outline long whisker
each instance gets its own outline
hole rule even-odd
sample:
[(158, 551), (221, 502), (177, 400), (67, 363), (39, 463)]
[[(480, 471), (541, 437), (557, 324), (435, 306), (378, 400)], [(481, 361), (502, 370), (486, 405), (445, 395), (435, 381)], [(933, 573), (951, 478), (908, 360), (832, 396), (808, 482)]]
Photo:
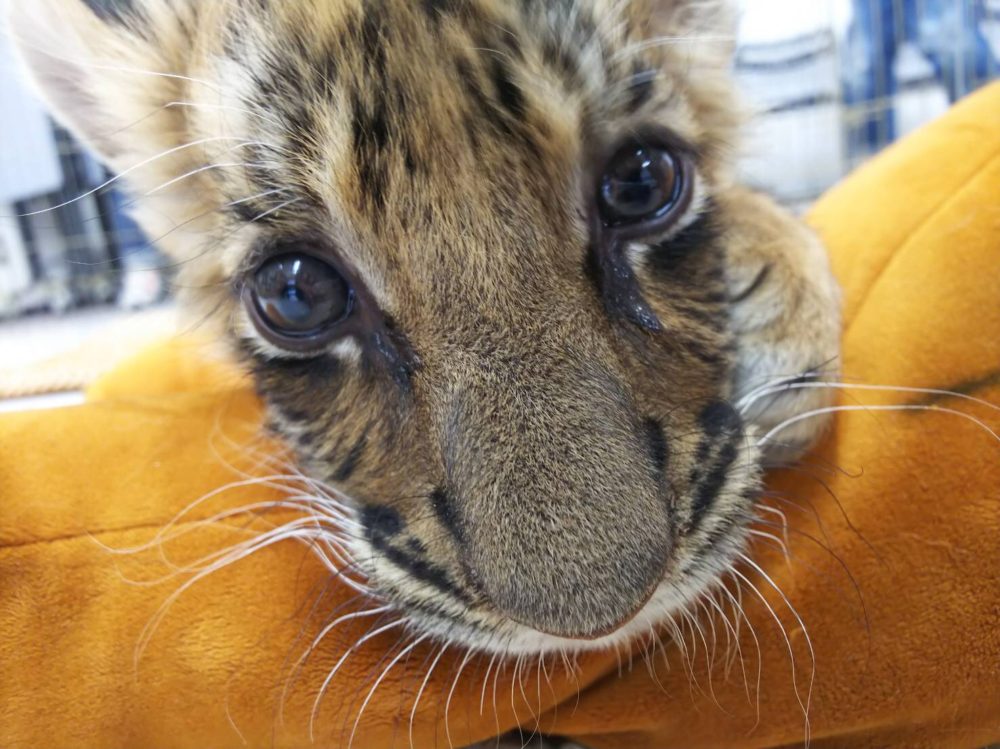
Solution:
[[(706, 593), (704, 597), (712, 608), (719, 614), (725, 626), (727, 645), (727, 656), (732, 648), (735, 657), (739, 660), (746, 695), (749, 704), (751, 698), (749, 687), (749, 682), (738, 632), (733, 625), (719, 603), (715, 600), (715, 595)], [(732, 661), (728, 657), (725, 665), (724, 676), (728, 679)]]
[(825, 414), (862, 411), (867, 412), (930, 411), (951, 414), (965, 419), (976, 424), (989, 434), (1000, 443), (1000, 436), (980, 419), (959, 410), (930, 404), (905, 404), (903, 405), (863, 405), (859, 406), (849, 405), (832, 406), (809, 411), (790, 418), (773, 428), (758, 441), (758, 446), (763, 446), (772, 440), (775, 435), (796, 423)]
[(832, 369), (816, 368), (805, 372), (791, 373), (777, 373), (758, 376), (753, 378), (752, 382), (759, 382), (760, 384), (738, 393), (734, 396), (733, 401), (738, 402), (751, 398), (761, 391), (788, 386), (801, 382), (816, 381), (825, 376), (842, 376), (837, 368)]
[(705, 661), (708, 673), (708, 691), (710, 697), (718, 708), (722, 709), (714, 689), (713, 673), (712, 668), (712, 657), (707, 640), (702, 626), (696, 615), (689, 609), (683, 609), (682, 614), (692, 630), (692, 642), (696, 644), (695, 636), (697, 635), (701, 642), (705, 652)]
[[(365, 617), (379, 615), (388, 611), (389, 607), (378, 607), (374, 609), (350, 612), (338, 617), (334, 616), (340, 611), (357, 603), (359, 599), (364, 598), (363, 594), (358, 594), (349, 598), (336, 607), (330, 615), (335, 618), (325, 626), (322, 631), (288, 669), (288, 676), (283, 683), (277, 710), (277, 722), (280, 726), (285, 724), (284, 711), (288, 693), (294, 685), (303, 666), (323, 638), (343, 622)], [(312, 609), (306, 618), (310, 620), (325, 592), (324, 591), (313, 605)], [(304, 623), (293, 646), (297, 645), (304, 635)], [(290, 652), (284, 661), (287, 667), (291, 656)], [(327, 587), (331, 581), (327, 580)]]
[(219, 169), (245, 167), (254, 167), (259, 165), (242, 162), (224, 162), (222, 163), (204, 165), (173, 178), (146, 192), (141, 196), (142, 198), (149, 197), (162, 191), (180, 182), (203, 173)]
[(748, 630), (754, 643), (757, 657), (757, 663), (755, 685), (755, 706), (756, 722), (752, 730), (760, 723), (761, 682), (762, 684), (763, 658), (759, 639), (752, 623), (747, 616), (742, 604), (742, 580), (734, 574), (736, 569), (730, 567), (729, 574), (736, 582), (737, 594), (733, 594), (725, 585), (720, 585), (720, 589), (728, 599), (736, 615), (734, 624), (735, 636), (738, 642), (740, 638), (740, 622), (746, 622)]
[(126, 132), (149, 120), (166, 110), (180, 107), (200, 109), (230, 110), (242, 113), (262, 121), (267, 121), (283, 129), (282, 123), (274, 118), (265, 118), (265, 112), (254, 112), (250, 110), (226, 105), (202, 103), (187, 101), (171, 101), (154, 109), (143, 116), (126, 125), (106, 134), (105, 138), (110, 138)]
[(292, 668), (290, 680), (286, 682), (281, 694), (281, 704), (284, 704), (287, 694), (288, 685), (322, 641), (336, 628), (345, 622), (382, 614), (392, 611), (393, 606), (383, 606), (373, 609), (348, 613), (335, 619), (323, 627), (303, 653), (296, 661)]
[(259, 214), (251, 219), (249, 223), (255, 223), (260, 221), (267, 217), (280, 211), (283, 209), (301, 201), (301, 198), (294, 198)]
[(276, 482), (282, 479), (284, 475), (272, 475), (235, 481), (207, 492), (196, 500), (190, 503), (180, 511), (162, 528), (157, 532), (149, 542), (130, 547), (118, 548), (109, 547), (96, 538), (93, 540), (107, 552), (122, 555), (130, 555), (142, 552), (161, 544), (169, 535), (174, 527), (182, 522), (192, 512), (209, 501), (227, 492), (237, 489), (260, 485), (274, 486), (268, 482)]
[(430, 634), (424, 634), (416, 639), (408, 646), (400, 651), (389, 663), (375, 681), (364, 700), (361, 706), (353, 726), (348, 743), (348, 749), (351, 749), (359, 726), (364, 713), (373, 696), (381, 683), (396, 664), (405, 656), (411, 652), (418, 646), (429, 638)]
[(450, 645), (450, 643), (443, 643), (440, 650), (428, 670), (418, 690), (410, 713), (409, 728), (408, 732), (410, 749), (415, 749), (414, 738), (414, 723), (417, 710), (422, 696), (433, 673), (442, 657)]
[(803, 620), (782, 590), (774, 582), (751, 558), (740, 552), (739, 557), (754, 569), (782, 599), (789, 611), (796, 620), (802, 632), (811, 660), (810, 674), (805, 699), (801, 697), (798, 685), (794, 651), (790, 638), (780, 618), (765, 597), (751, 581), (734, 568), (731, 572), (743, 579), (767, 609), (779, 627), (789, 652), (793, 687), (796, 697), (803, 712), (805, 723), (805, 748), (809, 747), (811, 730), (810, 717), (811, 700), (815, 677), (816, 665), (815, 653), (811, 639)]
[[(177, 107), (184, 108), (205, 109), (225, 111), (230, 111), (246, 115), (261, 121), (266, 121), (276, 126), (283, 131), (287, 127), (284, 123), (264, 110), (256, 111), (245, 108), (228, 105), (188, 101), (179, 101), (168, 102), (163, 108), (173, 108)], [(285, 153), (288, 149), (280, 149)]]
[(785, 513), (779, 509), (763, 503), (758, 503), (756, 509), (776, 515), (780, 518), (780, 527), (785, 548), (787, 548), (788, 542), (788, 519)]
[[(19, 218), (26, 218), (54, 211), (84, 199), (101, 191), (114, 184), (133, 172), (157, 161), (187, 149), (214, 142), (227, 142), (240, 141), (243, 146), (255, 145), (244, 140), (246, 139), (224, 136), (214, 136), (174, 147), (142, 161), (120, 172), (96, 187), (72, 199), (51, 207), (18, 215)], [(234, 149), (240, 147), (235, 145)]]
[(1000, 412), (1000, 406), (979, 398), (962, 393), (943, 389), (906, 386), (890, 386), (855, 383), (833, 382), (795, 382), (785, 385), (777, 385), (752, 394), (739, 400), (738, 407), (741, 412), (745, 413), (761, 398), (790, 391), (810, 389), (853, 390), (884, 392), (893, 392), (939, 396), (964, 400)]
[(350, 656), (365, 643), (385, 632), (405, 624), (404, 619), (398, 619), (380, 627), (362, 637), (344, 653), (326, 677), (315, 699), (309, 722), (309, 731), (310, 741), (315, 741), (315, 722), (321, 702), (331, 682), (339, 670)]
[(225, 204), (228, 207), (232, 207), (254, 201), (277, 194), (285, 193), (289, 192), (287, 188), (275, 188), (250, 196), (240, 199), (231, 201)]
[(791, 556), (786, 544), (781, 538), (769, 533), (754, 529), (749, 529), (747, 532), (752, 536), (770, 541), (782, 552), (787, 564), (791, 565)]
[[(713, 684), (713, 680), (718, 652), (718, 635), (712, 613), (705, 604), (703, 600), (703, 596), (699, 596), (694, 602), (695, 607), (704, 615), (703, 619), (696, 613), (693, 615), (698, 617), (699, 622), (707, 621), (711, 638), (711, 653), (706, 652), (706, 662), (709, 673), (709, 680), (710, 690), (714, 698), (715, 695)], [(709, 649), (706, 644), (706, 651)]]
[(216, 560), (199, 567), (196, 573), (171, 593), (146, 625), (140, 634), (134, 654), (136, 673), (144, 651), (167, 611), (178, 598), (191, 587), (209, 575), (263, 549), (297, 535), (294, 530), (290, 530), (283, 525), (275, 529), (264, 533), (250, 540), (208, 556)]
[(450, 747), (454, 747), (454, 743), (451, 736), (449, 716), (451, 702), (462, 673), (467, 664), (477, 651), (470, 649), (463, 658), (460, 664), (446, 699), (444, 715), (445, 731), (447, 740)]

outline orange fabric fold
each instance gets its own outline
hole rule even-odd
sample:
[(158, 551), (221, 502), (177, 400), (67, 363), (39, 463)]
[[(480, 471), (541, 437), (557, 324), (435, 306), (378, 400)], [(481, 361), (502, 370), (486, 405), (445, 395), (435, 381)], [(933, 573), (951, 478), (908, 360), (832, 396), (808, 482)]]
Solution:
[[(0, 418), (0, 746), (5, 747), (440, 747), (469, 745), (518, 726), (565, 736), (597, 749), (766, 748), (802, 745), (808, 732), (814, 747), (979, 747), (1000, 740), (1000, 438), (1000, 411), (961, 397), (895, 390), (845, 389), (832, 432), (802, 466), (770, 476), (762, 525), (735, 583), (678, 621), (674, 631), (625, 653), (594, 653), (568, 669), (561, 658), (506, 662), (421, 640), (323, 565), (312, 547), (291, 538), (308, 530), (293, 507), (274, 506), (297, 487), (280, 449), (260, 437), (261, 409), (247, 380), (180, 339), (156, 347), (98, 383), (84, 407)], [(849, 383), (944, 389), (1000, 404), (1000, 85), (994, 83), (831, 190), (811, 214), (845, 288), (844, 381)]]

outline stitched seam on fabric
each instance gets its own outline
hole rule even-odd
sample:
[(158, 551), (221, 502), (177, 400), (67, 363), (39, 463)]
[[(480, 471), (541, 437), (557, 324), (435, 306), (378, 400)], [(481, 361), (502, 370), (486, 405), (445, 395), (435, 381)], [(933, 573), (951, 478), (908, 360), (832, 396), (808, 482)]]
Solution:
[(843, 336), (846, 337), (852, 330), (854, 324), (861, 316), (874, 291), (889, 269), (906, 250), (934, 220), (951, 205), (963, 197), (969, 189), (971, 183), (978, 179), (987, 169), (995, 163), (1000, 155), (1000, 149), (996, 149), (976, 167), (962, 183), (958, 190), (950, 194), (934, 207), (891, 253), (868, 287), (865, 294), (850, 320), (845, 323)]

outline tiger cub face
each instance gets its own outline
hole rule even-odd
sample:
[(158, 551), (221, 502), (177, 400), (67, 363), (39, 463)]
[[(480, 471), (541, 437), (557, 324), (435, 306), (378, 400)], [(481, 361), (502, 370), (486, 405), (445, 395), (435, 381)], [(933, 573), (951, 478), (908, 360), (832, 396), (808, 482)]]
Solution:
[(23, 55), (56, 112), (132, 184), (142, 225), (179, 265), (183, 303), (207, 313), (254, 378), (276, 426), (309, 474), (344, 496), (354, 518), (349, 551), (376, 590), (421, 628), (478, 647), (517, 651), (600, 646), (643, 630), (706, 589), (742, 547), (766, 459), (790, 459), (812, 440), (817, 421), (797, 423), (762, 450), (760, 434), (824, 399), (814, 391), (771, 394), (765, 407), (741, 408), (739, 395), (828, 365), (837, 358), (837, 293), (820, 246), (793, 218), (734, 184), (731, 170), (738, 117), (728, 73), (732, 31), (724, 3), (705, 0), (257, 0), (136, 0), (101, 6), (79, 0), (41, 0), (16, 7), (11, 21)]

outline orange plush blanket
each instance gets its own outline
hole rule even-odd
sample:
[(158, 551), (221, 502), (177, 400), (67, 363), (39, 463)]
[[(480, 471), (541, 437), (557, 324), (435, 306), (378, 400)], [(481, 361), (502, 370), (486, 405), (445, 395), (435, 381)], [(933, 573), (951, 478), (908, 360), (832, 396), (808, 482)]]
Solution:
[[(801, 746), (808, 729), (815, 747), (978, 747), (1000, 739), (1000, 441), (986, 429), (1000, 430), (1000, 411), (961, 397), (897, 390), (845, 389), (834, 430), (802, 468), (772, 476), (767, 500), (776, 524), (761, 526), (745, 581), (675, 625), (676, 636), (637, 645), (635, 652), (581, 657), (569, 671), (562, 659), (507, 664), (408, 637), (391, 616), (332, 576), (294, 536), (296, 511), (264, 511), (262, 505), (295, 493), (275, 448), (256, 439), (260, 410), (246, 382), (177, 341), (152, 350), (99, 384), (84, 407), (0, 419), (0, 747), (299, 747), (311, 745), (364, 748), (462, 746), (522, 725), (602, 748)], [(1000, 403), (1000, 85), (993, 85), (858, 173), (824, 199), (811, 218), (830, 246), (845, 293), (844, 371), (847, 382), (936, 388)], [(883, 411), (887, 404), (929, 407), (933, 410)], [(740, 593), (744, 617), (733, 616), (732, 603)], [(300, 657), (335, 622), (307, 659)]]

